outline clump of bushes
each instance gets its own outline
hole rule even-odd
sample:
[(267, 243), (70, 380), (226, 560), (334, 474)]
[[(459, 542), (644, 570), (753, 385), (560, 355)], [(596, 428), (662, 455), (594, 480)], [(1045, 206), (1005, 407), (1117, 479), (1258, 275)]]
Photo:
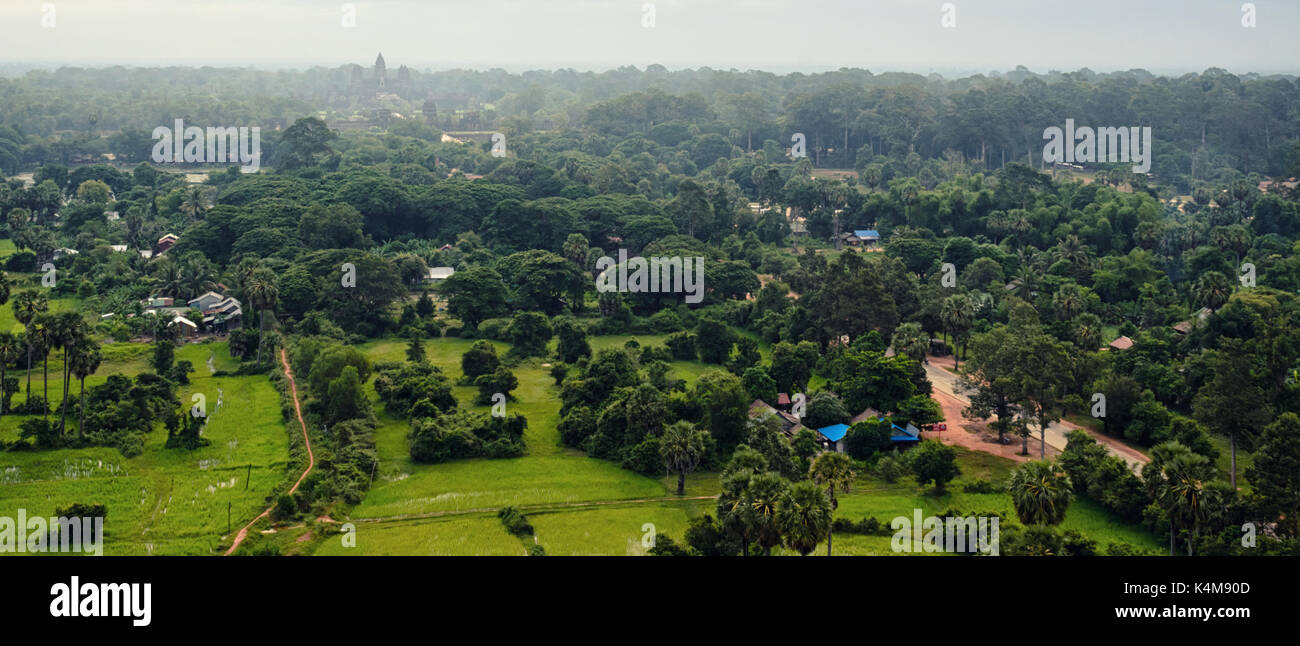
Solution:
[(418, 462), (435, 463), (475, 457), (502, 458), (517, 457), (523, 455), (525, 447), (523, 434), (528, 422), (521, 414), (498, 417), (458, 409), (433, 416), (413, 419), (408, 437), (412, 459)]
[(879, 536), (891, 536), (893, 532), (888, 525), (873, 517), (865, 517), (860, 521), (854, 522), (846, 518), (835, 518), (832, 525), (832, 529), (836, 533), (857, 534)]
[(498, 510), (498, 517), (501, 521), (505, 529), (512, 535), (523, 538), (533, 535), (534, 529), (527, 519), (519, 510), (512, 506), (508, 506)]

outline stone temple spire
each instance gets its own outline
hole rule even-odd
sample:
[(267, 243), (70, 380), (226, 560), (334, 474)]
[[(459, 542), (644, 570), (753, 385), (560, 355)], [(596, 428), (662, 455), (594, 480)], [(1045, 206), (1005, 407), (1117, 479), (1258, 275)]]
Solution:
[(374, 69), (377, 86), (381, 89), (385, 88), (386, 82), (386, 65), (382, 53), (379, 53), (374, 65)]

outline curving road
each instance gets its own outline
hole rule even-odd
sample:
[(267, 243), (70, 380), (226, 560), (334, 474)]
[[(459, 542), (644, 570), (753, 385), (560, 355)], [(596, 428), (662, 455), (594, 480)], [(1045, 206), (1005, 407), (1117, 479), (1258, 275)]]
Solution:
[[(1108, 436), (1066, 421), (1059, 421), (1048, 425), (1045, 435), (1047, 445), (1059, 451), (1064, 450), (1067, 442), (1066, 435), (1073, 430), (1083, 430), (1105, 447), (1109, 453), (1121, 458), (1128, 464), (1130, 469), (1136, 471), (1150, 461), (1149, 457), (1134, 449)], [(958, 376), (940, 365), (940, 361), (951, 363), (951, 357), (940, 358), (931, 356), (929, 362), (924, 364), (927, 375), (936, 390), (948, 397), (960, 402), (963, 407), (969, 405), (969, 398), (959, 393), (956, 387)], [(962, 428), (951, 420), (947, 420), (950, 428), (955, 429)], [(1031, 449), (1031, 458), (1036, 459), (1036, 451)], [(1036, 431), (1032, 437), (1036, 440), (1040, 435)]]

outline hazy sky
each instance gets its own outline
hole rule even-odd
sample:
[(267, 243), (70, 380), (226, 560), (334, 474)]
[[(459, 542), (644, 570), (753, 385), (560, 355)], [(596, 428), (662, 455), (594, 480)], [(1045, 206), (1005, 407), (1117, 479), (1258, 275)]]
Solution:
[[(0, 0), (0, 64), (248, 65), (266, 67), (371, 63), (380, 50), (392, 68), (403, 63), (418, 69), (503, 67), (512, 70), (564, 67), (592, 69), (659, 63), (671, 68), (692, 67), (813, 71), (846, 67), (952, 74), (1010, 69), (1022, 64), (1037, 72), (1088, 67), (1096, 71), (1142, 67), (1154, 72), (1178, 73), (1220, 66), (1234, 72), (1300, 72), (1300, 0), (1255, 0), (1256, 28), (1243, 28), (1241, 0), (954, 0), (956, 28), (941, 27), (944, 1), (928, 0), (375, 0), (348, 3), (327, 0)], [(354, 8), (355, 27), (343, 26), (347, 6)], [(644, 26), (652, 5), (653, 27)], [(52, 16), (53, 28), (41, 25)]]

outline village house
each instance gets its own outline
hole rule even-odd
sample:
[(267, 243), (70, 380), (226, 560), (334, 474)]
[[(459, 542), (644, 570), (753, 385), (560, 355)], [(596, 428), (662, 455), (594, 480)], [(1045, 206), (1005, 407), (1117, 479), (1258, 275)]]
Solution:
[(210, 291), (186, 303), (190, 308), (198, 310), (203, 314), (202, 323), (211, 329), (221, 332), (225, 332), (239, 327), (242, 320), (242, 306), (239, 300)]
[(762, 419), (770, 415), (776, 415), (780, 421), (782, 433), (792, 440), (803, 427), (799, 418), (787, 412), (776, 409), (760, 399), (755, 399), (749, 409), (749, 418), (755, 420)]
[(440, 282), (454, 275), (455, 271), (453, 267), (430, 267), (426, 281), (433, 282)]

